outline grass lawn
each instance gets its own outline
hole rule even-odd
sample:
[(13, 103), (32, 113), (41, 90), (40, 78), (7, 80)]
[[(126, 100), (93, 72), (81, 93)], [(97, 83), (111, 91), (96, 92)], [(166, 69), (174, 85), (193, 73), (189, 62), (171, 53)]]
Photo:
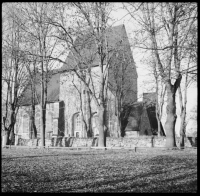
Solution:
[(88, 151), (78, 150), (58, 150), (24, 149), (16, 149), (2, 149), (2, 162), (1, 185), (2, 192), (197, 192), (197, 150), (156, 150), (140, 151), (135, 153), (134, 150), (94, 150)]

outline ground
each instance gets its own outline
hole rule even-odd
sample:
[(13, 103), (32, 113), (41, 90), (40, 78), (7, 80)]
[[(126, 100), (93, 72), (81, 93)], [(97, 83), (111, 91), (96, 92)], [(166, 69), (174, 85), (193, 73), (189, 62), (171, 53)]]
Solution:
[(188, 149), (182, 150), (147, 150), (149, 151), (139, 150), (136, 152), (133, 150), (92, 150), (88, 151), (78, 150), (70, 150), (62, 149), (58, 150), (24, 149), (16, 149), (2, 149), (2, 169), (1, 182), (2, 192), (197, 192), (197, 150)]

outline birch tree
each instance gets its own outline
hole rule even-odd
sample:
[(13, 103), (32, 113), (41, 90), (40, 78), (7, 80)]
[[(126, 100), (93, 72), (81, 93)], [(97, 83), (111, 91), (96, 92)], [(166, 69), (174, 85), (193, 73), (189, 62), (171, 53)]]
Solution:
[(162, 81), (161, 81), (158, 73), (156, 69), (156, 66), (153, 66), (154, 70), (154, 75), (156, 86), (156, 116), (158, 127), (158, 138), (161, 134), (161, 122), (163, 111), (164, 100), (166, 89), (165, 85), (163, 85)]
[(187, 106), (188, 94), (187, 92), (189, 87), (191, 84), (196, 82), (197, 74), (197, 25), (196, 23), (191, 30), (191, 31), (187, 33), (189, 34), (188, 37), (187, 48), (184, 49), (182, 53), (183, 53), (182, 57), (186, 65), (185, 66), (183, 72), (182, 70), (184, 80), (183, 81), (183, 85), (178, 88), (179, 101), (180, 107), (180, 119), (181, 117), (180, 126), (180, 134), (181, 138), (180, 145), (183, 149), (185, 144), (184, 141), (186, 133), (186, 128), (187, 124), (186, 119), (187, 116), (189, 117), (189, 115), (187, 115)]

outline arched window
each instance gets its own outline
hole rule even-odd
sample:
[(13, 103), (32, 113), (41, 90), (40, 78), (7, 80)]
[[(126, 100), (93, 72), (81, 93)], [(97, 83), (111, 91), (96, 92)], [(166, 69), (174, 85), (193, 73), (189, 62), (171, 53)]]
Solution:
[(80, 114), (77, 114), (76, 119), (76, 129), (77, 131), (80, 130), (81, 126), (81, 123)]
[(28, 133), (29, 129), (29, 118), (28, 114), (24, 114), (23, 117), (23, 133)]
[(81, 135), (82, 130), (82, 126), (80, 113), (78, 113), (74, 115), (74, 136), (77, 137), (81, 137), (82, 133)]

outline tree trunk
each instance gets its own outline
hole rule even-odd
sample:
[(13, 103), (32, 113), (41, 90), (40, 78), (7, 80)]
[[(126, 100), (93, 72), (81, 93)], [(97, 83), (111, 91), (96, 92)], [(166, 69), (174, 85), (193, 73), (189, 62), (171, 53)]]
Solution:
[(84, 93), (82, 98), (82, 95), (81, 90), (80, 92), (74, 83), (74, 86), (77, 90), (79, 94), (80, 100), (80, 106), (82, 121), (84, 124), (84, 128), (86, 132), (87, 136), (87, 138), (88, 138), (92, 137), (91, 122), (91, 108), (90, 104), (89, 91), (88, 93), (86, 87), (85, 90), (85, 95)]
[[(86, 134), (88, 130), (87, 125), (87, 124), (84, 118), (83, 113), (81, 115), (82, 122), (84, 123), (84, 129), (86, 132)], [(85, 137), (85, 134), (84, 135)]]
[[(30, 76), (34, 78), (32, 78), (33, 80), (31, 86), (32, 93), (31, 96), (32, 94), (31, 99), (31, 116), (30, 118), (31, 120), (30, 123), (31, 121), (30, 126), (30, 138), (33, 139), (37, 138), (37, 130), (35, 124), (35, 92), (36, 94), (35, 87), (35, 76), (36, 72), (35, 69), (35, 65), (34, 68), (34, 76)], [(30, 74), (31, 75), (31, 71)]]
[(15, 138), (14, 129), (14, 122), (11, 128), (10, 135), (9, 141), (10, 139), (9, 143), (10, 141), (10, 145), (12, 145)]
[[(33, 109), (32, 110), (30, 118), (30, 137), (29, 135), (30, 139), (36, 139), (37, 137), (37, 132), (35, 124), (35, 109)], [(35, 108), (35, 106), (33, 107)]]
[(156, 111), (156, 116), (158, 127), (158, 137), (162, 136), (161, 135), (161, 124), (159, 123), (161, 123), (157, 113)]
[[(156, 100), (156, 116), (158, 128), (158, 137), (162, 136), (161, 135), (161, 127), (160, 123), (161, 123), (159, 116), (158, 112), (159, 113), (158, 109), (159, 111), (158, 106), (158, 100)], [(158, 95), (159, 94), (155, 95), (158, 96)], [(158, 99), (158, 98), (157, 97), (157, 99)]]
[[(41, 112), (40, 110), (41, 116), (40, 115), (41, 119), (41, 146), (44, 147), (45, 145), (45, 131), (44, 127), (45, 129), (44, 122), (45, 124), (44, 117), (44, 108), (45, 110), (44, 103), (44, 84), (43, 77), (42, 75), (41, 88), (41, 104), (40, 102), (41, 108)], [(42, 74), (43, 76), (43, 73)]]
[(91, 122), (92, 124), (91, 119), (91, 112), (92, 114), (91, 109), (91, 104), (89, 91), (86, 91), (86, 97), (87, 101), (86, 99), (87, 103), (86, 106), (87, 108), (86, 109), (87, 113), (86, 111), (87, 115), (86, 114), (87, 122), (87, 135), (88, 139), (90, 137), (92, 137), (92, 126)]
[(40, 110), (41, 118), (40, 116), (41, 120), (41, 126), (40, 124), (41, 128), (40, 126), (41, 130), (40, 136), (41, 135), (40, 137), (42, 138), (40, 138), (41, 140), (41, 146), (43, 146), (44, 148), (45, 144), (45, 139), (44, 130), (43, 117), (43, 108), (41, 105), (41, 112)]
[(120, 99), (118, 94), (116, 94), (115, 105), (115, 114), (117, 117), (117, 126), (115, 131), (114, 132), (116, 137), (119, 138), (121, 135), (121, 122), (120, 113), (121, 109), (120, 104), (119, 98)]
[(9, 141), (10, 131), (9, 130), (5, 130), (5, 135), (6, 135), (5, 139), (6, 141), (6, 145), (9, 145)]
[(6, 136), (7, 134), (6, 139), (6, 145), (10, 145), (12, 140), (15, 138), (13, 138), (14, 136), (14, 132), (15, 118), (15, 113), (13, 109), (12, 110), (10, 117), (10, 124), (8, 128), (6, 128), (6, 133), (7, 131)]
[(158, 95), (159, 97), (158, 92), (158, 76), (155, 68), (154, 76), (156, 80), (156, 116), (158, 128), (158, 137), (160, 137), (161, 133), (160, 118), (161, 120), (160, 115), (159, 106), (158, 99)]
[(100, 106), (99, 109), (98, 116), (98, 120), (99, 136), (98, 147), (105, 147), (105, 139), (104, 124), (105, 124), (104, 121), (105, 110), (103, 106)]
[[(105, 127), (106, 123), (106, 107), (107, 99), (105, 91), (104, 93), (105, 87), (105, 83), (103, 71), (103, 60), (102, 56), (100, 56), (100, 60), (101, 60), (99, 65), (100, 71), (100, 87), (99, 91), (100, 103), (98, 107), (98, 115), (99, 137), (98, 146), (101, 147), (105, 147), (106, 145), (106, 137), (105, 133), (106, 129)], [(101, 50), (103, 48), (98, 48), (98, 50)]]
[(183, 148), (184, 148), (184, 144), (185, 132), (185, 124), (186, 112), (185, 108), (184, 108), (181, 115), (181, 119), (180, 130), (180, 147)]
[[(186, 127), (185, 121), (186, 119), (186, 113), (187, 97), (187, 93), (188, 77), (188, 71), (186, 74), (185, 84), (184, 99), (184, 104), (183, 102), (182, 91), (181, 93), (181, 89), (180, 85), (178, 89), (179, 93), (179, 98), (181, 113), (180, 118), (181, 116), (180, 129), (180, 147), (183, 148), (184, 148), (184, 142)], [(188, 62), (187, 69), (189, 68), (189, 64)]]
[(91, 120), (91, 116), (89, 116), (88, 119), (87, 134), (88, 139), (89, 138), (92, 137), (92, 131)]
[[(48, 71), (46, 68), (46, 73), (44, 70), (45, 60), (44, 62), (45, 54), (45, 41), (43, 37), (42, 41), (43, 40), (42, 46), (40, 46), (41, 48), (42, 59), (41, 66), (41, 146), (44, 147), (45, 147), (45, 128), (46, 126), (45, 127), (46, 119), (46, 109), (47, 93), (47, 71)], [(47, 66), (45, 67), (47, 68)]]
[(7, 130), (5, 131), (6, 137), (6, 145), (11, 145), (12, 140), (13, 142), (14, 136), (14, 125), (12, 122), (11, 124)]
[(32, 114), (30, 114), (29, 121), (30, 122), (29, 125), (29, 139), (32, 139), (32, 120), (33, 122), (32, 118)]
[(174, 86), (168, 83), (166, 86), (167, 94), (167, 105), (166, 109), (167, 117), (165, 125), (166, 135), (166, 147), (176, 147), (175, 136), (175, 125), (177, 116), (176, 115), (176, 110), (175, 95)]
[(121, 128), (122, 130), (121, 125), (121, 119), (119, 113), (117, 115), (118, 122), (117, 125), (118, 123), (117, 132), (117, 136), (118, 138), (121, 137)]
[(37, 137), (37, 131), (35, 123), (35, 105), (33, 111), (33, 117), (32, 126), (33, 132), (32, 130), (33, 135), (33, 139), (36, 139)]

